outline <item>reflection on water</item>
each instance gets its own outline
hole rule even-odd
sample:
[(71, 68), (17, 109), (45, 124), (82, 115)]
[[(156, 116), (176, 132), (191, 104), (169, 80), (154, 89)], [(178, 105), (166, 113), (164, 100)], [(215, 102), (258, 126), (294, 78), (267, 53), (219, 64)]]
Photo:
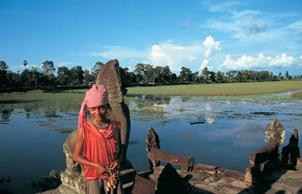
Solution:
[(1, 118), (0, 122), (3, 122), (4, 123), (10, 120), (11, 112), (14, 110), (10, 109), (3, 109), (2, 111), (1, 109), (0, 115), (1, 113)]
[[(248, 156), (251, 152), (264, 145), (264, 130), (268, 123), (276, 118), (282, 122), (287, 131), (286, 142), (288, 142), (290, 131), (294, 128), (301, 130), (302, 118), (302, 100), (291, 98), (289, 93), (260, 96), (232, 97), (171, 97), (143, 96), (127, 97), (126, 101), (130, 109), (132, 126), (129, 148), (128, 157), (138, 170), (147, 169), (148, 164), (145, 152), (144, 143), (147, 129), (152, 126), (160, 136), (162, 149), (182, 155), (194, 156), (197, 162), (211, 164), (244, 171), (248, 163)], [(27, 102), (5, 99), (0, 99), (0, 152), (5, 154), (0, 155), (0, 177), (11, 177), (11, 188), (18, 193), (32, 193), (31, 182), (47, 175), (52, 169), (61, 170), (65, 169), (65, 161), (62, 146), (68, 134), (76, 128), (78, 111), (81, 98), (68, 102), (56, 99), (56, 95), (52, 93), (54, 101), (47, 102), (36, 100), (31, 102)]]

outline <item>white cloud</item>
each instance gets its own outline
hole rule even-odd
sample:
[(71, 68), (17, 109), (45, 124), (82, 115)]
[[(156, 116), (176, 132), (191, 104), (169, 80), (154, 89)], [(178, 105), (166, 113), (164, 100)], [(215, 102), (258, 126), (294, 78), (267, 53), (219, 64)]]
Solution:
[(202, 43), (203, 44), (197, 43), (189, 45), (183, 45), (177, 44), (170, 42), (166, 42), (154, 45), (151, 47), (149, 56), (148, 60), (151, 64), (158, 65), (168, 65), (174, 71), (179, 71), (182, 66), (188, 66), (193, 69), (198, 69), (198, 65), (204, 66), (208, 66), (211, 56), (217, 51), (221, 50), (220, 42), (215, 40), (212, 36), (206, 36)]
[(133, 67), (129, 66), (128, 68), (132, 69), (136, 63), (140, 62), (149, 64), (154, 65), (162, 65), (160, 66), (168, 65), (173, 72), (179, 72), (181, 67), (184, 66), (191, 67), (193, 71), (194, 69), (198, 69), (198, 64), (200, 64), (204, 57), (204, 53), (207, 48), (209, 53), (211, 53), (217, 48), (216, 42), (210, 42), (206, 49), (201, 43), (202, 42), (185, 45), (178, 44), (171, 41), (167, 41), (156, 44), (151, 45), (150, 47), (139, 50), (121, 46), (109, 46), (103, 47), (103, 51), (93, 52), (89, 53), (90, 56), (99, 57), (106, 59), (111, 59), (115, 58), (119, 60), (121, 64), (132, 64)]
[(236, 59), (233, 59), (231, 55), (227, 55), (223, 63), (223, 67), (227, 69), (240, 69), (259, 68), (264, 68), (266, 69), (272, 67), (289, 67), (293, 65), (295, 61), (295, 58), (285, 53), (280, 54), (273, 57), (271, 56), (265, 56), (265, 55), (261, 53), (255, 56), (243, 55)]
[(208, 59), (212, 53), (214, 51), (218, 51), (222, 48), (220, 48), (220, 43), (219, 41), (215, 41), (213, 37), (211, 36), (207, 36), (203, 42), (203, 44), (205, 51), (204, 55), (206, 59)]
[(237, 58), (232, 57), (229, 53), (228, 55), (218, 51), (222, 50), (220, 42), (216, 40), (211, 36), (207, 36), (201, 41), (186, 45), (175, 43), (172, 41), (168, 41), (152, 45), (149, 47), (139, 50), (118, 46), (110, 46), (104, 47), (104, 50), (99, 52), (90, 53), (90, 55), (102, 57), (106, 59), (117, 58), (123, 66), (127, 65), (132, 71), (136, 63), (140, 62), (150, 64), (156, 66), (158, 65), (163, 66), (168, 65), (173, 72), (178, 73), (182, 66), (190, 67), (192, 71), (201, 71), (204, 67), (208, 67), (211, 70), (218, 71), (216, 70), (225, 71), (232, 69), (250, 69), (261, 68), (267, 70), (274, 68), (294, 67), (293, 65), (298, 63), (301, 64), (302, 59), (302, 55), (294, 57), (284, 52), (278, 55), (272, 55), (260, 53), (257, 55), (242, 55)]
[(203, 57), (204, 47), (200, 44), (183, 45), (177, 44), (170, 42), (163, 42), (163, 43), (152, 45), (147, 60), (150, 64), (157, 65), (169, 65), (170, 69), (174, 71), (179, 71), (182, 66), (189, 66), (200, 63), (201, 62)]
[(202, 62), (200, 69), (201, 72), (204, 67), (208, 67), (209, 65), (209, 61), (206, 59), (205, 58)]
[[(152, 45), (148, 48), (138, 50), (122, 46), (109, 46), (103, 47), (102, 51), (94, 52), (89, 53), (90, 56), (99, 57), (106, 59), (110, 59), (117, 58), (123, 65), (126, 60), (128, 64), (141, 62), (150, 64), (155, 65), (162, 65), (160, 66), (168, 65), (173, 72), (179, 72), (182, 66), (190, 67), (194, 71), (198, 69), (201, 63), (205, 65), (209, 64), (209, 59), (215, 52), (220, 50), (220, 42), (215, 40), (212, 36), (208, 35), (201, 43), (201, 41), (186, 45), (178, 44), (171, 41), (167, 41)], [(206, 60), (207, 62), (202, 63), (203, 60)], [(132, 68), (129, 66), (130, 70)]]
[(221, 49), (220, 46), (220, 42), (214, 40), (213, 36), (208, 36), (202, 41), (186, 45), (178, 44), (171, 41), (167, 41), (152, 45), (148, 48), (137, 50), (126, 47), (120, 46), (108, 46), (104, 47), (102, 51), (96, 52), (92, 52), (88, 55), (96, 57), (101, 57), (107, 59), (118, 58), (123, 65), (126, 60), (128, 64), (132, 62), (136, 63), (140, 62), (155, 65), (162, 65), (160, 66), (168, 65), (173, 72), (179, 72), (182, 66), (190, 67), (194, 71), (198, 69), (203, 60), (206, 60), (208, 65), (209, 60), (213, 53)]

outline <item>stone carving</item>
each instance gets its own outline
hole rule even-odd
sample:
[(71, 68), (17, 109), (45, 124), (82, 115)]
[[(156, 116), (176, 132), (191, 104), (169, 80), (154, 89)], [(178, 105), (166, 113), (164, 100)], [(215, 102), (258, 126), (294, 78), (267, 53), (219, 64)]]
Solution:
[(250, 159), (248, 167), (247, 167), (245, 176), (244, 180), (245, 182), (250, 184), (254, 184), (258, 183), (258, 178), (263, 178), (271, 173), (277, 169), (279, 162), (278, 143), (274, 141), (272, 141), (263, 147), (250, 154)]
[(73, 160), (73, 156), (74, 146), (76, 142), (77, 136), (77, 131), (73, 131), (67, 138), (64, 144), (63, 145), (63, 150), (65, 154), (66, 160), (66, 167), (65, 171), (61, 173), (61, 180), (62, 184), (60, 185), (59, 190), (61, 193), (72, 194), (70, 193), (78, 194), (82, 194), (87, 193), (87, 184), (86, 184), (84, 176), (82, 175), (81, 168), (78, 163), (77, 163)]
[(258, 182), (259, 177), (263, 178), (263, 177), (268, 175), (277, 169), (280, 161), (279, 156), (279, 145), (284, 143), (285, 135), (285, 129), (281, 123), (281, 122), (276, 119), (275, 119), (270, 123), (268, 124), (265, 130), (265, 141), (268, 142), (265, 146), (261, 148), (250, 154), (250, 159), (248, 167), (247, 167), (244, 181), (250, 184), (254, 184)]
[(109, 118), (113, 120), (119, 121), (121, 124), (121, 142), (125, 149), (124, 157), (126, 160), (127, 149), (129, 141), (130, 129), (130, 115), (128, 106), (125, 103), (123, 97), (127, 91), (124, 86), (121, 79), (119, 67), (119, 64), (117, 60), (112, 60), (103, 65), (98, 75), (96, 83), (104, 85), (109, 95), (109, 101), (111, 109), (109, 113)]
[(281, 155), (281, 159), (283, 167), (291, 169), (295, 169), (297, 164), (297, 161), (300, 156), (299, 143), (299, 138), (298, 131), (297, 129), (293, 129), (293, 131), (289, 141), (289, 144), (283, 147), (282, 150)]
[(145, 139), (146, 147), (146, 151), (149, 152), (151, 151), (151, 148), (155, 148), (159, 149), (160, 147), (160, 142), (158, 134), (157, 134), (153, 128), (149, 128), (147, 134), (146, 141)]
[(147, 134), (145, 141), (145, 144), (148, 158), (149, 164), (149, 168), (152, 172), (153, 171), (153, 167), (158, 166), (160, 164), (159, 161), (153, 160), (153, 158), (151, 156), (151, 149), (155, 148), (156, 149), (160, 149), (160, 142), (158, 134), (157, 134), (153, 128), (149, 128)]
[[(124, 103), (123, 96), (126, 92), (126, 90), (123, 86), (120, 76), (119, 68), (119, 64), (117, 60), (112, 60), (107, 63), (103, 65), (100, 71), (96, 80), (97, 84), (103, 84), (107, 90), (109, 95), (109, 101), (111, 109), (108, 117), (113, 120), (119, 121), (121, 124), (121, 141), (125, 149), (126, 150), (128, 145), (130, 132), (130, 116), (128, 106)], [(63, 147), (66, 159), (66, 167), (65, 171), (61, 173), (61, 179), (62, 183), (59, 188), (61, 193), (74, 194), (81, 194), (86, 193), (87, 189), (86, 181), (82, 174), (81, 170), (81, 166), (76, 163), (73, 159), (73, 152), (77, 137), (77, 131), (75, 130), (69, 135), (64, 144)], [(123, 154), (126, 162), (126, 151)], [(128, 166), (132, 164), (127, 163)]]
[(159, 149), (160, 147), (160, 143), (158, 134), (157, 134), (153, 128), (149, 128), (148, 131), (146, 139), (146, 149), (148, 157), (150, 164), (150, 170), (156, 173), (157, 166), (159, 166), (160, 162), (161, 161), (172, 164), (178, 166), (180, 166), (182, 171), (187, 172), (192, 171), (195, 163), (195, 161), (193, 157), (182, 156), (166, 152)]
[(279, 120), (275, 119), (270, 123), (268, 124), (265, 130), (265, 141), (268, 142), (276, 141), (279, 144), (284, 144), (285, 136), (285, 129)]

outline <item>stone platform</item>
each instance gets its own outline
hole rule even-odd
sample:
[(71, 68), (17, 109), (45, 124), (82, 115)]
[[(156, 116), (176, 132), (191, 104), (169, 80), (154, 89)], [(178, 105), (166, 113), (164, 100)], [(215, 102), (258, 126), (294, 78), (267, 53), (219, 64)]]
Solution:
[(275, 193), (284, 193), (291, 194), (302, 193), (302, 163), (300, 158), (297, 165), (296, 170), (290, 170), (280, 169), (267, 176), (261, 180), (255, 185), (251, 185), (243, 181), (244, 174), (242, 172), (242, 177), (240, 177), (240, 172), (237, 172), (231, 175), (223, 175), (219, 174), (219, 168), (210, 175), (204, 171), (194, 171), (191, 173), (192, 177), (189, 182), (192, 186), (191, 194), (207, 193), (228, 194), (233, 194), (237, 193), (244, 194), (253, 193), (257, 194), (262, 193), (266, 193), (270, 194)]

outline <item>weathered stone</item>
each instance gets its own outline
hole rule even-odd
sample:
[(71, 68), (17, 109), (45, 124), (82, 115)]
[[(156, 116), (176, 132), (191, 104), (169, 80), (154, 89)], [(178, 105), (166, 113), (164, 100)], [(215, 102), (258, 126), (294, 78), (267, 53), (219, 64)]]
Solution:
[(189, 171), (193, 170), (194, 162), (194, 158), (190, 157), (181, 156), (174, 154), (168, 153), (155, 148), (151, 148), (150, 155), (150, 156), (151, 161), (161, 161), (181, 166), (182, 170), (185, 171)]
[(135, 185), (132, 191), (132, 194), (154, 194), (155, 192), (155, 185), (150, 181), (146, 179), (139, 176), (136, 176), (135, 181)]
[(228, 177), (240, 180), (244, 180), (244, 174), (240, 172), (233, 170), (221, 168), (219, 168), (217, 169), (218, 173), (222, 174), (224, 177)]
[(232, 194), (237, 193), (241, 191), (241, 189), (230, 185), (225, 185), (227, 186), (222, 187), (219, 191), (225, 194)]
[(210, 174), (216, 174), (219, 167), (215, 166), (208, 165), (202, 164), (198, 164), (194, 165), (194, 167), (193, 172), (202, 171), (203, 171)]
[(79, 194), (85, 194), (87, 191), (87, 184), (84, 178), (80, 173), (76, 172), (71, 172), (66, 170), (62, 173), (61, 174), (61, 179), (62, 183), (59, 188), (59, 189), (61, 193), (72, 194), (70, 193)]
[(302, 180), (297, 178), (287, 178), (284, 180), (284, 184), (285, 183), (288, 185), (296, 187), (302, 187)]
[(265, 130), (265, 141), (268, 142), (276, 141), (279, 144), (283, 144), (285, 139), (285, 129), (280, 121), (276, 119), (275, 119), (270, 123), (268, 124)]
[(145, 141), (145, 145), (147, 153), (149, 165), (149, 169), (152, 170), (154, 170), (152, 169), (160, 164), (160, 162), (152, 159), (150, 153), (152, 148), (159, 149), (160, 149), (160, 140), (158, 135), (153, 128), (149, 128), (147, 134)]
[(291, 136), (289, 140), (289, 144), (285, 146), (282, 148), (281, 157), (282, 167), (288, 169), (295, 169), (296, 166), (298, 161), (298, 157), (300, 156), (299, 143), (299, 139), (298, 130), (294, 128)]
[(252, 172), (251, 174), (251, 169), (249, 166), (246, 170), (246, 172), (244, 178), (244, 182), (250, 185), (252, 185), (253, 181)]
[(232, 185), (235, 187), (243, 189), (249, 187), (250, 185), (245, 183), (245, 182), (238, 180), (234, 180), (231, 182), (231, 186)]
[[(280, 192), (280, 191), (283, 191), (279, 189), (274, 189), (274, 188), (271, 188), (270, 190), (267, 191), (267, 192), (265, 192), (265, 194), (277, 194), (278, 192), (280, 192), (280, 194), (284, 192)], [(289, 194), (286, 192), (286, 194)], [(285, 192), (285, 191), (284, 191)]]
[(203, 183), (199, 183), (193, 186), (199, 189), (204, 190), (215, 193), (216, 192), (218, 191), (213, 188), (213, 187)]

